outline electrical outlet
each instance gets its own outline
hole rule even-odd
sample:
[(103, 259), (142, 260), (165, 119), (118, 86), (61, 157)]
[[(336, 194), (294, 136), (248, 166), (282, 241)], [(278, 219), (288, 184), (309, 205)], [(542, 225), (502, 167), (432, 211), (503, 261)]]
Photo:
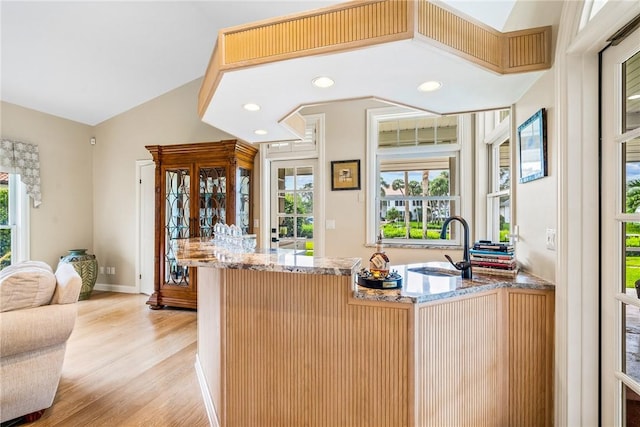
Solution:
[(549, 250), (555, 251), (556, 249), (556, 230), (554, 229), (546, 229), (546, 248)]
[(104, 266), (100, 266), (99, 269), (99, 274), (105, 274), (105, 268)]

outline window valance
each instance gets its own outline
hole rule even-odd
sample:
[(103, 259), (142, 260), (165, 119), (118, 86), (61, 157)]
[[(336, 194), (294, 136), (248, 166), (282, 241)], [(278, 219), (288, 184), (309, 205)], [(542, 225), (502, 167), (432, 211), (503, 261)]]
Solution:
[(34, 207), (38, 207), (41, 202), (39, 151), (38, 146), (34, 144), (4, 139), (0, 139), (0, 171), (19, 174), (21, 180), (26, 186), (28, 195), (33, 198)]

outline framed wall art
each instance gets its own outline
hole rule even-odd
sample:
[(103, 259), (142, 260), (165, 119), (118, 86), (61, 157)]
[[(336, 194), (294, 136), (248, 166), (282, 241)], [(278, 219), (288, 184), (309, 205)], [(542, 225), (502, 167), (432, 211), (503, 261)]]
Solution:
[(333, 191), (340, 190), (358, 190), (361, 188), (360, 179), (360, 160), (331, 161), (331, 188)]
[(547, 176), (547, 151), (546, 128), (546, 113), (543, 107), (517, 128), (520, 174), (520, 183), (525, 183)]

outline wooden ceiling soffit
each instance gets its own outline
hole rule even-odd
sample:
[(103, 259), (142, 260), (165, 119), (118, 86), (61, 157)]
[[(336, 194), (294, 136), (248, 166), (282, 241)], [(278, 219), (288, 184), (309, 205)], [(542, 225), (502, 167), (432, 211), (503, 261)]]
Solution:
[(224, 72), (287, 59), (352, 50), (373, 45), (416, 38), (432, 43), (445, 50), (497, 73), (504, 74), (544, 70), (551, 67), (551, 26), (503, 33), (425, 0), (363, 0), (349, 2), (311, 11), (252, 23), (221, 30), (200, 89), (198, 104), (199, 116), (203, 116), (219, 83)]

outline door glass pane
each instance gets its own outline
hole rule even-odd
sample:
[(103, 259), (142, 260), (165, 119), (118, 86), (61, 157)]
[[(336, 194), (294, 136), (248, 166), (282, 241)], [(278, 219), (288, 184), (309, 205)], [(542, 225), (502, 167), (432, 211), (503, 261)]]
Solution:
[(292, 238), (294, 235), (294, 221), (292, 216), (284, 216), (279, 218), (279, 238), (281, 239)]
[(311, 215), (313, 212), (313, 192), (309, 191), (298, 192), (296, 199), (296, 210), (298, 214), (305, 215)]
[(640, 138), (636, 138), (622, 144), (625, 168), (624, 169), (625, 173), (623, 186), (625, 189), (625, 205), (623, 211), (629, 213), (634, 213), (639, 212), (640, 202)]
[(294, 193), (290, 192), (279, 192), (278, 197), (278, 214), (292, 214), (294, 211)]
[(168, 284), (183, 286), (188, 286), (188, 267), (182, 267), (177, 264), (175, 251), (176, 247), (175, 240), (177, 239), (190, 237), (189, 223), (190, 215), (190, 173), (188, 169), (176, 169), (174, 170), (167, 170), (165, 178), (166, 184), (165, 215), (165, 280)]
[(9, 225), (9, 173), (0, 173), (0, 270), (10, 265), (11, 263), (11, 243), (12, 231)]
[(632, 378), (637, 382), (640, 382), (640, 309), (634, 305), (622, 304), (623, 308), (624, 335), (623, 368), (623, 372)]
[(250, 170), (243, 168), (239, 168), (238, 171), (237, 187), (236, 216), (236, 223), (241, 229), (244, 235), (250, 232), (250, 207), (249, 203), (250, 197), (250, 174), (251, 174)]
[(294, 168), (278, 168), (278, 190), (294, 190)]
[(638, 286), (640, 286), (640, 223), (630, 223), (623, 223), (623, 229), (625, 244), (625, 258), (623, 272), (624, 281), (623, 282), (622, 292), (636, 296), (636, 282), (638, 282)]
[(624, 394), (623, 398), (624, 406), (623, 410), (625, 426), (631, 427), (640, 425), (640, 396), (627, 386), (624, 386), (623, 390)]
[(300, 167), (296, 169), (296, 180), (295, 178), (296, 186), (296, 190), (313, 190), (313, 172), (312, 167)]
[(622, 117), (623, 123), (623, 133), (640, 127), (640, 52), (638, 52), (623, 64), (623, 68), (625, 87), (624, 99), (623, 103), (624, 113)]

